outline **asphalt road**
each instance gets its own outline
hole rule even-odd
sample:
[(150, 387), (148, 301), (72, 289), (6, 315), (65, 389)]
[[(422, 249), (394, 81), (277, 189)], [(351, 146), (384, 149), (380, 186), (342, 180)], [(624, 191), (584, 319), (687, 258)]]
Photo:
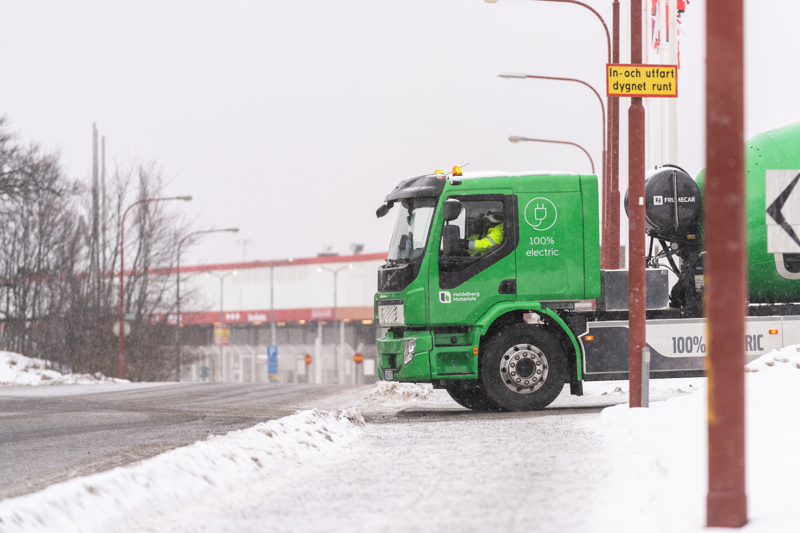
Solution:
[(360, 395), (357, 388), (330, 385), (263, 384), (131, 384), (127, 386), (102, 386), (16, 387), (0, 388), (0, 499), (23, 495), (73, 477), (87, 475), (150, 457), (173, 448), (189, 444), (213, 434), (222, 434), (288, 415), (299, 409), (345, 407)]

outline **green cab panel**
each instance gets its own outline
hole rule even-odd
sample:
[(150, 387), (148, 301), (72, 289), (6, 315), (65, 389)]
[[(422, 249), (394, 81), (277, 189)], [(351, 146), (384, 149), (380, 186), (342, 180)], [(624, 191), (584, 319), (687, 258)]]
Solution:
[[(518, 273), (517, 294), (519, 299), (532, 300), (575, 300), (599, 296), (599, 217), (597, 205), (597, 186), (595, 177), (559, 176), (534, 181), (518, 193), (519, 209), (520, 244), (517, 253), (517, 267)], [(598, 273), (587, 280), (586, 273), (594, 268)]]

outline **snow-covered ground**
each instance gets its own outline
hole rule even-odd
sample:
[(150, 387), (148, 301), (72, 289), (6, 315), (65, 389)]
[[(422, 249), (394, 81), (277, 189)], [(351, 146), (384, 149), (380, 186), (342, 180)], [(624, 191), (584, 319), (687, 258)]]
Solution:
[[(337, 412), (307, 411), (172, 451), (131, 466), (64, 482), (33, 494), (0, 502), (0, 532), (75, 531), (87, 532), (189, 531), (488, 531), (703, 531), (706, 493), (706, 399), (704, 379), (653, 381), (654, 394), (650, 409), (629, 409), (625, 403), (626, 382), (589, 383), (582, 399), (562, 395), (550, 410), (521, 414), (474, 414), (460, 408), (442, 391), (423, 386), (379, 383), (359, 402), (364, 412), (378, 406), (404, 414), (382, 423), (365, 424), (355, 408)], [(796, 531), (794, 508), (800, 476), (800, 347), (790, 347), (761, 357), (747, 366), (747, 456), (750, 523), (744, 529), (751, 532)]]
[(99, 373), (91, 374), (64, 374), (52, 369), (52, 364), (48, 360), (27, 357), (16, 353), (0, 351), (0, 386), (39, 385), (72, 384), (125, 383), (130, 381), (107, 377)]

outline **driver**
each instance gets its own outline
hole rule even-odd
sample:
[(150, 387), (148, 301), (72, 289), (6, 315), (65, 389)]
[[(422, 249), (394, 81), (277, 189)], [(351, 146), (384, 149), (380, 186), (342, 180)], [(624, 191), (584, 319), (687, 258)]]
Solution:
[(479, 256), (497, 248), (502, 242), (504, 234), (503, 212), (488, 212), (483, 218), (482, 223), (482, 227), (479, 232), (472, 235), (465, 240), (465, 246), (470, 256)]

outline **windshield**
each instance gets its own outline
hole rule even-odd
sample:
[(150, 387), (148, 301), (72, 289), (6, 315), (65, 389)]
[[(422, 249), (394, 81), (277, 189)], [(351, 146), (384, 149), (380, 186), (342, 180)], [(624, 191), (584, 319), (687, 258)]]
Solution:
[(406, 261), (415, 259), (423, 255), (436, 206), (437, 198), (433, 197), (422, 197), (418, 198), (411, 198), (402, 200), (402, 205), (399, 211), (393, 235), (390, 244), (388, 256), (388, 260), (402, 260)]

